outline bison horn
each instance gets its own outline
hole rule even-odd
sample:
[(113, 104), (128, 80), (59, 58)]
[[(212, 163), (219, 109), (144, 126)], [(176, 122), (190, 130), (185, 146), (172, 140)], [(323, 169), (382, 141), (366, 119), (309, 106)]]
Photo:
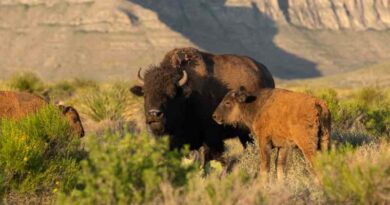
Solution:
[(142, 68), (139, 68), (137, 76), (138, 80), (141, 85), (144, 85), (144, 79), (142, 78), (141, 73)]
[(179, 80), (178, 84), (180, 85), (178, 86), (182, 86), (185, 85), (188, 80), (188, 76), (186, 71), (183, 70), (183, 77)]

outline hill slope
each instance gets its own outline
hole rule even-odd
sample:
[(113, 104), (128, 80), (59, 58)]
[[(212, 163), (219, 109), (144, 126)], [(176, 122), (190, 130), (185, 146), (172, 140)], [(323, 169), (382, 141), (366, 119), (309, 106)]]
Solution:
[(365, 65), (390, 59), (390, 6), (387, 0), (368, 1), (362, 0), (321, 0), (317, 1), (299, 0), (217, 0), (210, 1), (196, 0), (187, 1), (175, 0), (30, 0), (0, 0), (0, 78), (5, 78), (16, 71), (31, 70), (37, 72), (44, 78), (52, 80), (73, 77), (93, 78), (98, 80), (121, 79), (132, 79), (138, 67), (158, 62), (165, 52), (175, 47), (194, 46), (207, 51), (221, 53), (235, 53), (250, 56), (266, 64), (277, 77), (285, 79), (312, 77), (349, 71)]
[(385, 62), (387, 63), (383, 63), (370, 66), (366, 66), (356, 70), (340, 74), (322, 77), (303, 80), (283, 81), (279, 81), (279, 86), (288, 88), (295, 87), (318, 88), (324, 87), (337, 88), (354, 88), (371, 87), (386, 88), (390, 88), (390, 62)]

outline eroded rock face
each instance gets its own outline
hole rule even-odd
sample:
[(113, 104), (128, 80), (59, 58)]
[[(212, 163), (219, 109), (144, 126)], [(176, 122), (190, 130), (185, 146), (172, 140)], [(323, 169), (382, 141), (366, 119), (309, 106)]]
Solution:
[(360, 65), (385, 59), (390, 59), (390, 31), (390, 0), (384, 0), (185, 0), (16, 0), (0, 0), (0, 78), (5, 78), (16, 71), (32, 70), (37, 72), (46, 79), (58, 79), (78, 77), (94, 78), (99, 80), (135, 78), (138, 67), (158, 62), (167, 51), (176, 47), (193, 46), (207, 51), (221, 53), (234, 53), (250, 56), (267, 65), (275, 76), (283, 78), (311, 77), (351, 69)]
[(288, 0), (288, 18), (290, 19), (290, 23), (297, 26), (301, 26), (310, 29), (325, 29), (338, 30), (342, 29), (363, 30), (371, 29), (384, 30), (390, 28), (390, 0), (308, 0)]

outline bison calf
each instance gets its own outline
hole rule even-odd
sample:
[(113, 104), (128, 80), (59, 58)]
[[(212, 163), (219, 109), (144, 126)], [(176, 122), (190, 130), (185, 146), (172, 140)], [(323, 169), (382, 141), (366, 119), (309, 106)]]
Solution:
[(260, 168), (262, 174), (270, 171), (270, 156), (272, 148), (278, 148), (278, 155), (276, 161), (276, 166), (278, 178), (284, 175), (286, 159), (289, 148), (296, 145), (303, 152), (305, 159), (311, 163), (316, 150), (328, 150), (330, 139), (331, 119), (330, 112), (322, 100), (303, 94), (280, 89), (262, 89), (254, 93), (250, 93), (242, 86), (239, 90), (231, 91), (227, 94), (217, 108), (213, 115), (214, 120), (220, 124), (226, 124), (247, 127), (258, 139), (259, 147), (261, 155)]

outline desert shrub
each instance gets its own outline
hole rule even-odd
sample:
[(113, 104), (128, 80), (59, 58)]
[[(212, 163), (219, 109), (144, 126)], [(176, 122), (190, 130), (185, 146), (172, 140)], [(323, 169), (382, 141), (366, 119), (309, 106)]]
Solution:
[(326, 101), (327, 105), (331, 112), (332, 116), (333, 128), (340, 130), (351, 130), (368, 133), (376, 136), (389, 135), (390, 131), (390, 100), (386, 100), (386, 97), (382, 90), (373, 88), (365, 88), (354, 92), (351, 96), (344, 98), (339, 98), (335, 90), (331, 89), (324, 89), (313, 91), (307, 91), (307, 93), (314, 95)]
[(381, 144), (372, 144), (363, 146), (358, 149), (354, 149), (350, 146), (343, 146), (326, 154), (322, 154), (317, 161), (316, 165), (316, 169), (320, 177), (321, 183), (327, 200), (329, 204), (390, 204), (390, 160), (389, 143), (383, 143)]
[(9, 86), (13, 89), (20, 91), (32, 93), (39, 93), (43, 91), (45, 87), (43, 82), (42, 81), (36, 74), (29, 72), (24, 72), (22, 73), (18, 73), (12, 76), (9, 82)]
[(74, 190), (68, 195), (63, 193), (60, 198), (60, 203), (65, 204), (139, 204), (146, 203), (161, 197), (161, 192), (160, 183), (167, 182), (176, 188), (185, 185), (189, 176), (195, 168), (191, 165), (182, 165), (182, 157), (187, 152), (169, 151), (167, 138), (157, 140), (146, 135), (142, 135), (136, 136), (129, 133), (123, 135), (108, 132), (102, 136), (88, 136), (88, 148), (89, 154), (88, 159), (81, 162), (82, 168), (78, 178), (78, 188)]
[(99, 122), (106, 119), (111, 120), (118, 120), (122, 119), (128, 105), (130, 95), (128, 91), (128, 86), (122, 83), (115, 83), (115, 84), (106, 88), (98, 88), (89, 90), (87, 93), (80, 97), (81, 101), (82, 112), (86, 114), (95, 121)]
[(364, 122), (365, 125), (368, 131), (369, 131), (375, 135), (380, 135), (384, 134), (385, 135), (390, 136), (390, 109), (388, 108), (383, 109), (379, 109), (371, 110), (367, 112), (367, 116)]
[(50, 85), (49, 92), (50, 98), (54, 99), (55, 101), (58, 100), (63, 100), (72, 96), (75, 92), (77, 88), (72, 82), (68, 81), (61, 81), (63, 82), (59, 82), (51, 86)]
[(67, 190), (71, 189), (74, 183), (75, 175), (79, 168), (77, 161), (80, 156), (79, 138), (74, 136), (70, 126), (57, 108), (51, 106), (44, 108), (35, 114), (18, 121), (3, 119), (0, 122), (0, 172), (3, 188), (6, 192), (31, 193), (43, 194), (61, 189), (62, 190)]

